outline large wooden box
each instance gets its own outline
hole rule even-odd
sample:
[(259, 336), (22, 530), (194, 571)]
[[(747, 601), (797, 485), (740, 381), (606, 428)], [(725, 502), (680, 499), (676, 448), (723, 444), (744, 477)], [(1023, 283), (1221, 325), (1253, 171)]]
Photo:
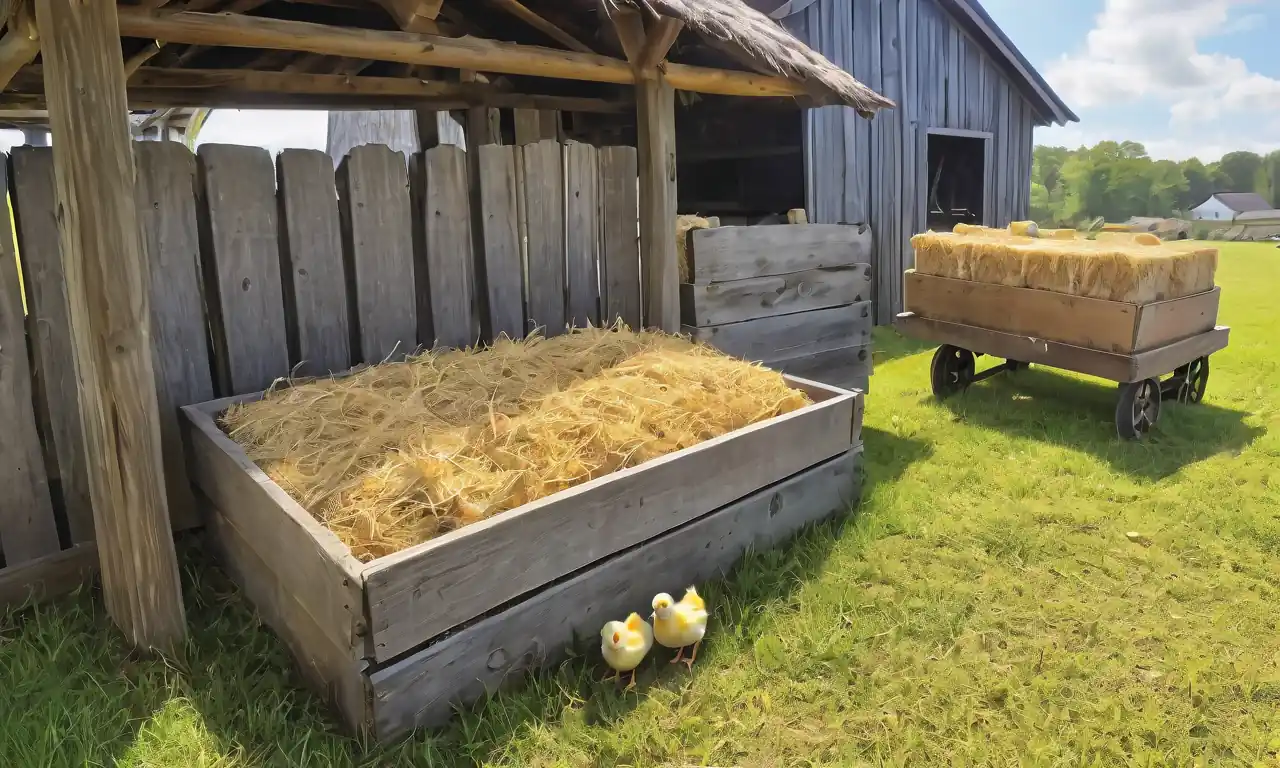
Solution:
[(681, 284), (682, 331), (733, 356), (760, 362), (772, 368), (848, 389), (867, 390), (872, 368), (871, 353), (872, 303), (871, 232), (863, 225), (768, 225), (698, 229), (688, 232), (689, 283)]
[(1038, 339), (1053, 341), (1093, 350), (1122, 354), (1134, 354), (1162, 347), (1214, 329), (1218, 313), (1220, 288), (1185, 297), (1140, 305), (1070, 295), (1047, 291), (955, 279), (923, 274), (908, 269), (905, 276), (905, 310), (927, 319), (973, 326)]
[(656, 591), (674, 591), (722, 572), (749, 547), (773, 545), (807, 523), (851, 507), (858, 495), (863, 395), (788, 376), (788, 384), (809, 393), (815, 404), (556, 494), (379, 560), (364, 564), (254, 464), (217, 424), (217, 417), (232, 404), (260, 398), (259, 394), (184, 407), (183, 425), (193, 482), (207, 502), (208, 524), (228, 569), (266, 621), (289, 645), (310, 685), (333, 703), (347, 728), (386, 740), (416, 727), (443, 724), (455, 703), (473, 701), (519, 673), (559, 658), (575, 637), (593, 637), (606, 620), (645, 610)]

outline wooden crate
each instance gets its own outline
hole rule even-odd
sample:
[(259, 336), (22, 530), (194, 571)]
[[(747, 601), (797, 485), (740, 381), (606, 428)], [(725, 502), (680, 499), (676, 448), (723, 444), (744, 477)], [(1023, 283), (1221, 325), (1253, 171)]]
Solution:
[(414, 727), (444, 723), (454, 703), (472, 701), (519, 672), (558, 658), (575, 635), (592, 637), (606, 619), (645, 609), (656, 591), (674, 591), (723, 571), (749, 546), (773, 544), (807, 523), (849, 506), (856, 500), (863, 395), (789, 377), (790, 386), (809, 392), (815, 404), (567, 490), (368, 564), (357, 561), (345, 546), (259, 469), (217, 425), (216, 417), (233, 403), (257, 399), (260, 395), (239, 396), (183, 408), (183, 423), (194, 484), (209, 503), (210, 527), (230, 573), (293, 652), (310, 684), (333, 703), (347, 728), (388, 740)]
[(1216, 324), (1220, 297), (1220, 288), (1190, 296), (1142, 305), (1075, 296), (1047, 291), (946, 278), (906, 270), (905, 276), (905, 310), (930, 320), (973, 326), (1029, 338), (1047, 340), (1098, 351), (1128, 355), (1152, 350), (1213, 330)]
[(866, 391), (871, 370), (870, 333), (873, 322), (872, 302), (873, 278), (870, 263), (871, 235), (866, 227), (839, 225), (779, 225), (710, 228), (690, 231), (687, 249), (691, 282), (680, 286), (683, 331), (730, 354), (840, 387)]

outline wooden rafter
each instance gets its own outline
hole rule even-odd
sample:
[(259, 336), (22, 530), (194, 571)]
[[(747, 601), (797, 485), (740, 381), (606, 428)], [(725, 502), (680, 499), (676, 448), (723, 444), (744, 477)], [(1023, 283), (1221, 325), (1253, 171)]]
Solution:
[(593, 53), (592, 49), (573, 35), (527, 7), (519, 0), (488, 0), (494, 5), (525, 22), (536, 29), (573, 50), (586, 53)]
[[(325, 104), (337, 109), (353, 109), (365, 106), (434, 106), (438, 109), (460, 109), (481, 106), (587, 112), (620, 112), (627, 104), (599, 99), (512, 93), (488, 84), (428, 81), (409, 78), (352, 76), (328, 73), (182, 69), (141, 67), (130, 80), (128, 93), (131, 108), (150, 108), (200, 106), (213, 107), (254, 106), (278, 102), (287, 107), (289, 99), (310, 109)], [(10, 107), (43, 105), (41, 68), (37, 66), (24, 70), (14, 82), (14, 90), (0, 97), (0, 103)]]
[(646, 73), (656, 68), (664, 59), (684, 26), (683, 22), (669, 17), (661, 17), (648, 32), (646, 42), (637, 62), (637, 66), (641, 73)]
[(30, 0), (18, 0), (10, 9), (7, 29), (0, 41), (0, 91), (5, 88), (21, 68), (33, 61), (40, 51), (40, 41)]
[[(118, 10), (121, 35), (196, 45), (281, 49), (348, 57), (562, 79), (625, 84), (633, 84), (635, 75), (629, 63), (606, 56), (468, 38), (453, 38), (397, 32), (348, 29), (315, 24), (247, 16), (157, 12), (124, 6)], [(682, 90), (740, 96), (794, 96), (806, 93), (801, 85), (783, 78), (668, 63), (665, 76), (670, 86)]]
[(443, 0), (376, 0), (392, 17), (400, 29), (407, 32), (414, 32), (428, 34), (439, 34), (440, 30), (435, 21), (440, 11)]

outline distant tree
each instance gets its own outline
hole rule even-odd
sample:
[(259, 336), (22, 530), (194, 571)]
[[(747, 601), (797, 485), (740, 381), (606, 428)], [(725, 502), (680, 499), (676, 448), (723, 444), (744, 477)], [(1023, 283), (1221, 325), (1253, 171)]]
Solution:
[(1260, 172), (1263, 167), (1263, 159), (1256, 153), (1245, 151), (1227, 153), (1218, 163), (1219, 168), (1227, 183), (1228, 189), (1219, 191), (1244, 192), (1252, 192), (1259, 191), (1257, 187)]
[(1205, 202), (1215, 192), (1213, 176), (1210, 170), (1197, 158), (1191, 158), (1181, 163), (1181, 169), (1187, 184), (1187, 191), (1179, 203), (1178, 207), (1184, 210), (1189, 210)]
[(1266, 177), (1266, 186), (1269, 200), (1274, 207), (1280, 209), (1280, 149), (1267, 155), (1264, 161), (1264, 169)]

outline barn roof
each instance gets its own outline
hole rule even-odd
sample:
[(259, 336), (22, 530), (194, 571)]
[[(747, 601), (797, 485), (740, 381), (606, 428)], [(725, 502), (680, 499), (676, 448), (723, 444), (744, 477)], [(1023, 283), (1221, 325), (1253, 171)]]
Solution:
[(1217, 199), (1228, 208), (1240, 214), (1251, 212), (1272, 210), (1273, 206), (1263, 197), (1256, 193), (1225, 192), (1227, 193), (1216, 193), (1212, 197)]
[[(935, 0), (939, 5), (1000, 65), (1034, 106), (1045, 122), (1063, 125), (1069, 122), (1078, 122), (1078, 117), (1054, 91), (976, 0)], [(748, 0), (753, 6), (767, 13), (774, 19), (781, 19), (801, 11), (819, 0)]]
[[(619, 12), (653, 30), (662, 17), (670, 20), (680, 41), (660, 63), (675, 89), (713, 94), (799, 98), (805, 105), (844, 104), (867, 116), (894, 105), (741, 0), (400, 0), (120, 0), (119, 20), (131, 108), (234, 107), (349, 109), (407, 108), (454, 109), (483, 105), (591, 112), (622, 111), (630, 101), (617, 87), (634, 85), (636, 75), (611, 23)], [(44, 105), (38, 44), (10, 21), (0, 42), (0, 117), (39, 119)], [(469, 81), (457, 71), (481, 73)]]

